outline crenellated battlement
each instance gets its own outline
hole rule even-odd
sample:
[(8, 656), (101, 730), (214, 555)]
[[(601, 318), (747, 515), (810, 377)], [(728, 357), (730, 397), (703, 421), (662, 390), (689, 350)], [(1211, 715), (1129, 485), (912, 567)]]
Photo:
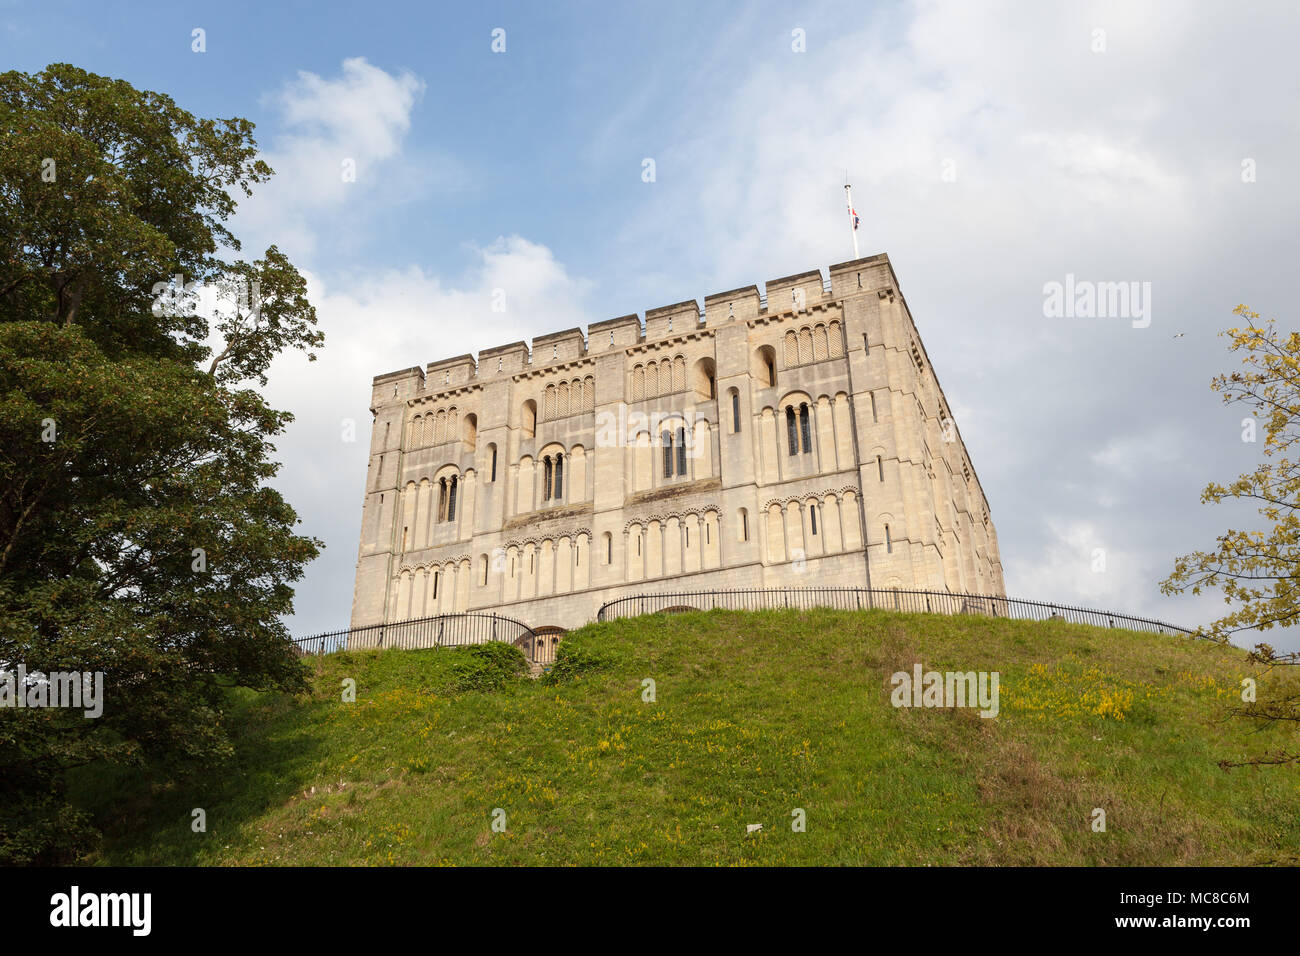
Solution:
[[(465, 354), (428, 363), (424, 370), (417, 367), (388, 373), (374, 377), (375, 396), (408, 398), (423, 391), (441, 390), (475, 381), (522, 374), (569, 362), (582, 357), (631, 348), (691, 332), (800, 311), (827, 302), (884, 290), (897, 291), (897, 282), (887, 255), (883, 253), (830, 266), (828, 280), (818, 269), (765, 282), (762, 294), (756, 284), (705, 296), (703, 310), (695, 298), (604, 321), (536, 337), (531, 344), (522, 341), (484, 349), (477, 355)], [(396, 397), (390, 392), (397, 385)]]

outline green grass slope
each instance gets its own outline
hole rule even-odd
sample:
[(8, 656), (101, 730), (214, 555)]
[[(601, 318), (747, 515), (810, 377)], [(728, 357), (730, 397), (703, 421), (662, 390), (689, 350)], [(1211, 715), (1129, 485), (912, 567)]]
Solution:
[[(122, 864), (877, 864), (890, 865), (1035, 864), (1097, 865), (1295, 863), (1300, 852), (1300, 771), (1294, 768), (1220, 770), (1216, 762), (1297, 744), (1294, 729), (1257, 727), (1231, 715), (1245, 675), (1258, 679), (1262, 699), (1295, 678), (1250, 667), (1241, 652), (1187, 639), (1071, 625), (888, 612), (711, 612), (626, 619), (569, 634), (554, 672), (537, 681), (521, 674), (512, 648), (344, 653), (310, 661), (316, 690), (310, 698), (244, 694), (237, 698), (238, 754), (230, 763), (184, 779), (88, 775), (79, 782), (83, 801), (107, 834), (98, 862)], [(928, 670), (997, 671), (1001, 676), (1001, 712), (990, 720), (969, 709), (894, 708), (889, 676), (918, 662)], [(192, 830), (193, 809), (206, 811), (207, 832)], [(1094, 807), (1106, 811), (1105, 833), (1090, 826)], [(356, 680), (356, 702), (342, 702), (344, 680)], [(655, 701), (646, 702), (646, 679), (654, 681)]]

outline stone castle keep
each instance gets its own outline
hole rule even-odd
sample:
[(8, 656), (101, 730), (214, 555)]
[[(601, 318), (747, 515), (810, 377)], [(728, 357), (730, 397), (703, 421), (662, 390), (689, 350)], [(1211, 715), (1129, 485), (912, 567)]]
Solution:
[(378, 376), (372, 384), (373, 421), (352, 615), (354, 627), (453, 612), (491, 610), (533, 626), (571, 628), (592, 620), (601, 604), (626, 595), (655, 591), (842, 586), (1005, 594), (996, 534), (982, 489), (886, 255), (832, 265), (827, 282), (814, 271), (715, 295), (646, 311), (599, 323), (519, 342)]

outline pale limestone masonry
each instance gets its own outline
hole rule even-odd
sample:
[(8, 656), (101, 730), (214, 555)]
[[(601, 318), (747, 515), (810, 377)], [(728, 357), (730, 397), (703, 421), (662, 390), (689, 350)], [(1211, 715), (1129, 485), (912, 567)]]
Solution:
[(571, 628), (592, 620), (602, 602), (647, 591), (826, 586), (921, 589), (1005, 595), (1002, 567), (988, 504), (886, 255), (832, 265), (827, 283), (817, 270), (728, 292), (657, 309), (605, 322), (518, 342), (379, 376), (372, 382), (373, 425), (352, 616), (353, 627), (466, 610), (492, 610), (531, 625)]

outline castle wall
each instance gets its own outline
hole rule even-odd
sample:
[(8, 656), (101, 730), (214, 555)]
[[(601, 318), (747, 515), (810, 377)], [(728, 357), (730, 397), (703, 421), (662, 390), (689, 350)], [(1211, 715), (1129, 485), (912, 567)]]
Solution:
[(983, 493), (886, 255), (831, 266), (829, 283), (816, 271), (712, 296), (647, 311), (644, 327), (635, 315), (539, 337), (529, 346), (520, 342), (375, 377), (372, 389), (373, 423), (352, 616), (353, 627), (449, 612), (491, 610), (536, 626), (579, 627), (605, 602), (639, 592), (757, 587), (865, 586), (1005, 593), (997, 540)]

